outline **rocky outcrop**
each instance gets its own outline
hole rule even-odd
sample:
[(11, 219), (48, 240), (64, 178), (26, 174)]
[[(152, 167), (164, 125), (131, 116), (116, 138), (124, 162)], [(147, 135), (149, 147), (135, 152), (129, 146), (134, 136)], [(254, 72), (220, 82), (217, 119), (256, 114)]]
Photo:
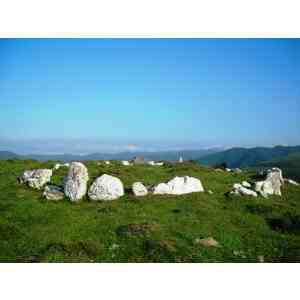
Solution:
[(251, 188), (251, 184), (249, 182), (245, 181), (242, 182), (242, 186), (243, 186), (247, 188)]
[(25, 171), (24, 172), (19, 178), (19, 182), (25, 184), (26, 184), (30, 187), (36, 189), (41, 189), (46, 183), (50, 182), (52, 174), (52, 170), (50, 169), (37, 169), (33, 170), (29, 170)]
[(132, 186), (132, 190), (135, 196), (144, 196), (148, 194), (147, 188), (140, 182), (134, 182)]
[(64, 192), (67, 197), (73, 202), (79, 201), (83, 197), (85, 196), (87, 189), (87, 183), (89, 179), (88, 175), (88, 171), (87, 169), (82, 163), (78, 162), (73, 162), (70, 166), (69, 172), (65, 178), (64, 187)]
[(203, 192), (204, 190), (201, 182), (199, 179), (187, 176), (183, 176), (185, 177), (176, 177), (168, 182), (169, 183), (161, 183), (154, 187), (154, 194), (169, 194), (178, 195), (191, 193), (196, 192)]
[(97, 178), (91, 186), (88, 192), (88, 195), (90, 199), (95, 201), (102, 200), (113, 200), (118, 198), (124, 195), (124, 188), (122, 183), (121, 180), (116, 177), (105, 174)]
[(57, 200), (62, 200), (64, 197), (64, 195), (63, 191), (60, 187), (52, 185), (47, 185), (44, 190), (43, 196), (48, 200), (59, 201)]
[(129, 161), (121, 161), (122, 165), (126, 166), (130, 166), (130, 165)]

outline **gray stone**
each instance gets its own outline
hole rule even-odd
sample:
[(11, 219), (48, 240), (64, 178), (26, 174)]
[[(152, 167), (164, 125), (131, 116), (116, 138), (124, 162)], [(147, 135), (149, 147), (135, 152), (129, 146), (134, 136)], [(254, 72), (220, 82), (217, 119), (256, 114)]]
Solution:
[(67, 197), (73, 202), (79, 201), (81, 199), (85, 196), (87, 189), (87, 183), (89, 179), (88, 175), (88, 171), (87, 169), (82, 163), (78, 162), (72, 162), (69, 169), (68, 173), (65, 178), (64, 185), (64, 192)]
[(52, 174), (52, 170), (50, 169), (36, 169), (34, 170), (26, 171), (21, 175), (19, 179), (20, 183), (26, 184), (30, 187), (36, 189), (41, 189), (46, 183), (50, 182)]
[(124, 188), (122, 183), (120, 179), (116, 177), (105, 174), (97, 178), (91, 186), (88, 193), (90, 199), (94, 201), (103, 200), (113, 200), (118, 198), (124, 195)]
[(144, 196), (148, 194), (147, 188), (140, 182), (134, 182), (132, 186), (132, 190), (135, 196)]
[(44, 190), (43, 196), (48, 200), (52, 200), (56, 201), (61, 200), (64, 198), (64, 194), (62, 189), (60, 187), (52, 185), (47, 185)]

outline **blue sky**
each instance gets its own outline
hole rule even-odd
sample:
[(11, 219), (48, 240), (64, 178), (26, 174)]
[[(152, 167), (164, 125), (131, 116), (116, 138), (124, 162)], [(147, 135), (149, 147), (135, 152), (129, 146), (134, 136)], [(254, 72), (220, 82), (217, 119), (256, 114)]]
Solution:
[(156, 150), (243, 146), (270, 146), (280, 144), (300, 145), (300, 39), (0, 39), (0, 150), (9, 150), (21, 153), (59, 153), (115, 152), (127, 150)]

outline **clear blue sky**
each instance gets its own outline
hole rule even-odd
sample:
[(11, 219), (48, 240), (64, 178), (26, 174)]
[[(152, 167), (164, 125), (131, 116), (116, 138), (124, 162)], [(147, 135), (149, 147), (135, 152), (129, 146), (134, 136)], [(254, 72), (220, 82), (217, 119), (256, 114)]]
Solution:
[(300, 144), (300, 39), (0, 39), (0, 150), (13, 150), (19, 152), (70, 152), (121, 151), (129, 149), (148, 150), (213, 147), (247, 146), (285, 144)]

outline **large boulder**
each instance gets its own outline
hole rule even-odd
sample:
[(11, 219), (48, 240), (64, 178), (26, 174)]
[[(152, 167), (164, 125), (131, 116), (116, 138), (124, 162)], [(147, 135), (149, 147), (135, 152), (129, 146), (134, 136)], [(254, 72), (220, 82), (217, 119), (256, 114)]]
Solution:
[(132, 190), (135, 196), (144, 196), (148, 194), (147, 188), (140, 182), (134, 182), (132, 186)]
[(60, 187), (52, 185), (47, 185), (44, 190), (43, 196), (48, 200), (52, 200), (56, 201), (61, 200), (64, 198), (64, 194), (62, 189)]
[(105, 174), (96, 179), (89, 189), (88, 194), (90, 199), (95, 201), (100, 200), (113, 200), (118, 198), (124, 195), (124, 188), (122, 183), (120, 179), (116, 177)]
[(264, 181), (260, 181), (255, 183), (255, 191), (259, 192), (263, 197), (267, 197), (269, 195), (277, 195), (281, 196), (281, 187), (284, 182), (282, 175), (282, 171), (278, 168), (273, 168), (269, 170), (268, 170), (266, 178)]
[(194, 192), (203, 192), (204, 190), (201, 182), (199, 179), (187, 176), (183, 176), (185, 177), (176, 177), (167, 183), (171, 190), (171, 194), (179, 195), (184, 194), (186, 194)]
[(199, 179), (187, 176), (183, 176), (185, 177), (176, 177), (165, 184), (166, 183), (161, 183), (154, 188), (154, 194), (170, 194), (177, 195), (186, 194), (194, 192), (203, 192), (204, 190), (201, 182)]
[(88, 171), (87, 169), (82, 163), (78, 162), (72, 162), (69, 169), (68, 173), (65, 178), (64, 185), (64, 192), (67, 197), (73, 202), (79, 201), (86, 193), (87, 189), (87, 183), (89, 179), (88, 175)]
[(37, 169), (33, 170), (29, 170), (25, 171), (24, 172), (19, 178), (20, 183), (26, 184), (30, 187), (34, 188), (35, 189), (41, 189), (46, 183), (50, 182), (52, 174), (52, 170), (50, 169)]

